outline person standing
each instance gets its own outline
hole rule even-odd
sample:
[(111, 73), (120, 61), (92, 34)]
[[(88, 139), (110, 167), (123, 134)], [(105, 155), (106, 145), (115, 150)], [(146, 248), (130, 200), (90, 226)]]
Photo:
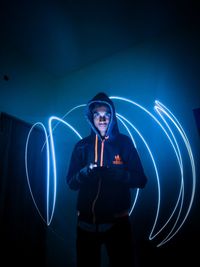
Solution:
[(77, 205), (77, 230), (76, 245), (77, 267), (100, 267), (102, 262), (101, 253), (101, 248), (104, 243), (108, 256), (110, 267), (134, 267), (134, 251), (132, 227), (130, 219), (129, 212), (132, 204), (131, 199), (131, 189), (136, 188), (144, 188), (147, 182), (147, 178), (144, 171), (141, 161), (130, 137), (120, 132), (118, 127), (116, 114), (114, 104), (105, 92), (100, 92), (93, 97), (86, 105), (85, 115), (91, 129), (91, 133), (86, 137), (77, 142), (72, 152), (71, 158), (67, 175), (67, 183), (70, 189), (74, 190), (78, 190)]

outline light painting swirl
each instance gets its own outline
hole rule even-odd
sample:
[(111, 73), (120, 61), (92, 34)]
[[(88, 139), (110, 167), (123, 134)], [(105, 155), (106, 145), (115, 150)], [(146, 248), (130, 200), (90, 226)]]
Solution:
[[(161, 246), (173, 238), (178, 232), (183, 225), (190, 212), (194, 199), (196, 184), (196, 173), (194, 159), (190, 143), (181, 125), (177, 119), (168, 108), (164, 106), (161, 102), (155, 101), (154, 109), (158, 117), (158, 118), (145, 108), (132, 100), (126, 98), (115, 96), (109, 97), (114, 100), (123, 102), (127, 105), (132, 105), (139, 109), (153, 121), (158, 126), (164, 134), (172, 148), (179, 167), (180, 175), (180, 186), (176, 202), (170, 215), (161, 226), (158, 222), (158, 219), (160, 215), (161, 203), (161, 178), (159, 174), (158, 167), (154, 156), (149, 143), (140, 131), (133, 124), (133, 123), (124, 116), (119, 113), (116, 114), (119, 121), (125, 129), (132, 140), (137, 150), (137, 144), (133, 136), (134, 133), (141, 141), (146, 149), (152, 164), (157, 186), (157, 198), (156, 213), (152, 228), (149, 234), (149, 240), (152, 240), (159, 236), (165, 230), (165, 236), (158, 242), (157, 247)], [(33, 201), (36, 208), (43, 221), (48, 225), (50, 225), (53, 218), (56, 205), (57, 189), (57, 174), (55, 149), (53, 133), (60, 123), (66, 125), (80, 140), (82, 137), (74, 127), (65, 120), (67, 116), (77, 109), (85, 107), (87, 104), (82, 104), (71, 109), (61, 118), (55, 116), (51, 116), (48, 121), (48, 128), (49, 136), (45, 127), (41, 122), (35, 123), (31, 128), (28, 135), (25, 150), (25, 163), (27, 179), (28, 184)], [(46, 193), (46, 217), (42, 214), (36, 202), (31, 188), (29, 168), (28, 167), (28, 151), (29, 141), (31, 133), (36, 126), (39, 126), (43, 129), (46, 141), (43, 147), (46, 147), (47, 167), (47, 175), (46, 180), (47, 184)], [(185, 192), (184, 172), (183, 161), (180, 146), (177, 138), (181, 138), (188, 154), (189, 162), (191, 169), (191, 192), (187, 206), (184, 202)], [(141, 190), (137, 189), (132, 207), (129, 213), (131, 215), (137, 202), (140, 191)], [(178, 132), (180, 137), (176, 137), (172, 129), (172, 125)], [(52, 123), (55, 120), (57, 123), (53, 128)], [(50, 197), (50, 188), (52, 188), (53, 193)], [(49, 204), (52, 196), (51, 205)], [(168, 226), (169, 229), (164, 229)], [(155, 230), (157, 228), (160, 230)]]

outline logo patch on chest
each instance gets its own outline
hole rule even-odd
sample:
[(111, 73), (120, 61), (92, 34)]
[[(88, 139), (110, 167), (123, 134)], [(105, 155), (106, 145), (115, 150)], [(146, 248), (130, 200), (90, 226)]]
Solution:
[(113, 164), (118, 164), (116, 165), (123, 164), (123, 162), (119, 155), (116, 155), (115, 157), (115, 161), (114, 159)]

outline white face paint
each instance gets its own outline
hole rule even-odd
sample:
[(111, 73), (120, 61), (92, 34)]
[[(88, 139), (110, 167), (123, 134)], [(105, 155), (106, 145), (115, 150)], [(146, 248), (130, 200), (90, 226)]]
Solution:
[(107, 130), (109, 125), (111, 114), (109, 108), (105, 106), (101, 106), (94, 108), (93, 113), (93, 119), (95, 127), (98, 129), (101, 135), (101, 136), (105, 136)]

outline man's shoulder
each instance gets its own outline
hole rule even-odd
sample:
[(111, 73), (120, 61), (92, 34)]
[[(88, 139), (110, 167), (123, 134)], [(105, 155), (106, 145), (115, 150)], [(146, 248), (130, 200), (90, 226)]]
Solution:
[(131, 137), (125, 134), (121, 133), (120, 133), (118, 137), (118, 144), (124, 148), (122, 149), (125, 149), (127, 151), (131, 151), (135, 150), (135, 144)]
[(90, 139), (91, 139), (90, 136), (86, 136), (88, 137), (85, 137), (81, 139), (77, 142), (75, 146), (78, 147), (79, 147), (86, 144), (91, 142)]
[(132, 144), (132, 142), (131, 138), (127, 135), (122, 133), (119, 133), (118, 137), (121, 141), (128, 142), (128, 143), (131, 142)]

